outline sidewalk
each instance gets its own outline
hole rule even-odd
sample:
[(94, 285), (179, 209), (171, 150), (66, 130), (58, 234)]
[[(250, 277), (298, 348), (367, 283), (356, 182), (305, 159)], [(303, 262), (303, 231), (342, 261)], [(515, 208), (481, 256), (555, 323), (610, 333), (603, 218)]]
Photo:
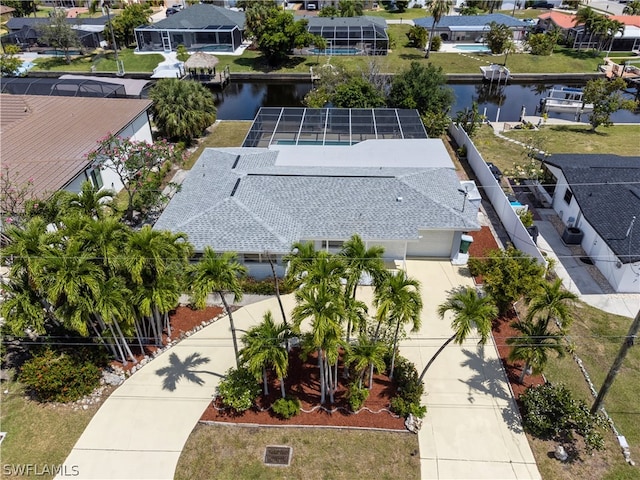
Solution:
[[(72, 466), (77, 466), (78, 476), (56, 478), (138, 480), (149, 479), (173, 479), (176, 466), (184, 445), (197, 422), (215, 394), (215, 389), (220, 379), (235, 363), (228, 318), (223, 317), (162, 354), (132, 375), (107, 399), (92, 419), (65, 462), (67, 472), (73, 473)], [(272, 298), (246, 307), (234, 312), (234, 320), (239, 333), (260, 322), (265, 310), (279, 311), (276, 299)], [(206, 363), (190, 369), (188, 359), (195, 355), (206, 359)], [(290, 310), (294, 303), (293, 295), (281, 297), (286, 309)], [(186, 373), (195, 376), (197, 383), (184, 379)], [(162, 375), (157, 371), (164, 368), (169, 369), (169, 375)], [(174, 385), (171, 378), (178, 378)]]

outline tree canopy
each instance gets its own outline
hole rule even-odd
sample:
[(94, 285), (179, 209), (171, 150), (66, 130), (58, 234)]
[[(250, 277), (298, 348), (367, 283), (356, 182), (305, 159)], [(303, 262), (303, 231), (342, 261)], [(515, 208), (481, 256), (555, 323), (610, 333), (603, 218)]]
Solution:
[(16, 45), (11, 44), (3, 46), (3, 50), (0, 56), (0, 76), (4, 77), (17, 75), (16, 74), (19, 68), (22, 65), (23, 61), (17, 56), (20, 52), (20, 48)]
[[(134, 42), (135, 38), (134, 33), (134, 28), (150, 24), (150, 17), (153, 12), (150, 6), (145, 3), (131, 3), (126, 6), (119, 15), (112, 19), (113, 32), (117, 42), (127, 46)], [(107, 39), (110, 33), (108, 25), (103, 33)]]
[(494, 21), (489, 24), (490, 28), (486, 35), (486, 40), (487, 44), (490, 49), (492, 54), (500, 54), (506, 51), (512, 43), (513, 37), (513, 31), (506, 25)]
[(293, 51), (294, 48), (300, 48), (308, 46), (313, 43), (315, 36), (309, 33), (306, 28), (308, 21), (305, 19), (295, 20), (292, 14), (288, 12), (284, 12), (277, 9), (271, 9), (264, 22), (258, 30), (257, 41), (258, 48), (265, 56), (270, 64), (278, 64), (286, 60)]
[(638, 102), (624, 97), (622, 92), (626, 87), (625, 81), (621, 78), (617, 78), (613, 80), (603, 79), (596, 79), (588, 81), (584, 89), (584, 95), (583, 99), (585, 103), (593, 103), (594, 108), (589, 117), (589, 122), (594, 132), (600, 126), (610, 126), (612, 123), (610, 119), (611, 114), (621, 109), (632, 110), (638, 107)]
[(67, 65), (71, 63), (70, 50), (80, 48), (81, 44), (76, 31), (66, 19), (66, 11), (62, 10), (54, 10), (49, 23), (39, 26), (39, 40), (44, 43), (50, 46), (63, 51)]

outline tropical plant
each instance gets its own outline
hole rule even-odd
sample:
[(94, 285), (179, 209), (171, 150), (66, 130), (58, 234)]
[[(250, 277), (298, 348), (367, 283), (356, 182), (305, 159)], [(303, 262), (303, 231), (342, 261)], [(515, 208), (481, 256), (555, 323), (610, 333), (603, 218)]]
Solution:
[(415, 25), (413, 25), (406, 34), (406, 35), (409, 40), (409, 45), (416, 48), (423, 49), (426, 47), (428, 38), (427, 30), (425, 28)]
[(627, 99), (622, 95), (622, 91), (627, 87), (624, 79), (619, 77), (612, 80), (606, 79), (596, 79), (588, 81), (584, 89), (583, 101), (586, 103), (591, 103), (595, 106), (589, 117), (589, 122), (594, 133), (599, 126), (608, 126), (612, 125), (610, 118), (611, 114), (621, 109), (625, 109), (631, 111), (638, 107), (638, 101)]
[(297, 397), (284, 397), (275, 401), (272, 405), (272, 411), (284, 419), (288, 419), (299, 414), (301, 410), (301, 406), (300, 401)]
[(557, 42), (557, 36), (546, 33), (537, 33), (539, 34), (530, 33), (526, 41), (532, 55), (545, 56), (549, 56), (552, 54)]
[(240, 352), (242, 363), (255, 377), (259, 381), (262, 377), (264, 394), (269, 395), (267, 370), (271, 368), (279, 379), (282, 398), (286, 398), (284, 379), (287, 375), (289, 360), (286, 342), (289, 331), (287, 326), (283, 324), (275, 324), (271, 311), (267, 311), (264, 315), (261, 323), (248, 330), (242, 339), (244, 347)]
[(333, 5), (325, 4), (318, 12), (318, 16), (321, 17), (332, 18), (341, 16), (340, 11), (338, 8)]
[(539, 288), (532, 290), (532, 295), (526, 296), (528, 306), (526, 319), (530, 321), (537, 317), (548, 325), (554, 320), (564, 332), (570, 325), (573, 319), (573, 317), (571, 305), (579, 298), (575, 294), (563, 288), (562, 282), (559, 278), (552, 282), (545, 281), (541, 283)]
[(263, 54), (269, 63), (273, 65), (277, 65), (287, 59), (292, 52), (294, 48), (301, 48), (309, 46), (313, 43), (315, 36), (307, 31), (307, 26), (308, 22), (306, 19), (296, 20), (291, 13), (275, 9), (268, 15), (259, 30), (259, 34), (256, 35), (258, 48)]
[(361, 16), (363, 13), (363, 2), (360, 0), (340, 0), (338, 4), (338, 8), (340, 12), (340, 17), (352, 17)]
[[(592, 38), (595, 33), (595, 25), (601, 15), (597, 13), (590, 7), (586, 6), (578, 9), (575, 15), (574, 20), (574, 26), (584, 25), (584, 35), (589, 34), (588, 44), (590, 47)], [(578, 51), (580, 48), (580, 43), (578, 46)]]
[(352, 77), (347, 82), (340, 85), (335, 89), (332, 99), (334, 106), (338, 108), (377, 108), (385, 105), (385, 100), (384, 95), (365, 79), (358, 77)]
[(349, 386), (347, 396), (348, 402), (350, 407), (353, 412), (357, 412), (361, 409), (368, 397), (370, 393), (369, 389), (365, 388), (361, 388), (363, 386), (353, 383)]
[(429, 36), (429, 47), (426, 52), (425, 57), (429, 58), (431, 50), (432, 40), (434, 36), (435, 28), (442, 18), (444, 16), (449, 12), (453, 5), (452, 0), (431, 0), (428, 6), (428, 10), (433, 18), (433, 22)]
[(370, 372), (368, 382), (368, 388), (371, 389), (373, 385), (373, 369), (378, 373), (383, 372), (385, 368), (385, 363), (384, 358), (387, 351), (387, 348), (383, 342), (371, 339), (365, 335), (361, 335), (355, 345), (350, 346), (346, 353), (345, 364), (354, 366), (357, 382), (357, 387), (362, 389), (364, 377), (371, 365), (373, 368)]
[(446, 78), (441, 67), (437, 67), (430, 63), (426, 66), (417, 62), (412, 62), (409, 68), (402, 71), (395, 75), (390, 88), (388, 100), (389, 106), (398, 108), (417, 109), (422, 116), (427, 113), (442, 114), (446, 115), (450, 109), (454, 98), (452, 90), (446, 86)]
[(534, 259), (510, 245), (506, 250), (497, 249), (488, 252), (484, 259), (469, 259), (469, 270), (473, 276), (483, 275), (485, 292), (495, 301), (500, 313), (506, 313), (512, 304), (536, 287), (544, 279), (545, 268)]
[(182, 141), (189, 144), (203, 133), (205, 129), (214, 123), (216, 119), (216, 109), (213, 94), (200, 83), (196, 81), (169, 78), (167, 79), (160, 79), (150, 91), (149, 96), (153, 100), (152, 111), (153, 121), (162, 137), (177, 141)]
[(89, 181), (83, 182), (79, 193), (70, 193), (64, 197), (63, 201), (66, 212), (75, 213), (75, 212), (86, 215), (92, 218), (99, 219), (114, 211), (114, 206), (112, 201), (115, 194), (114, 190), (106, 189), (101, 189), (95, 186)]
[(237, 412), (242, 412), (252, 407), (255, 399), (260, 393), (260, 386), (255, 380), (254, 375), (247, 369), (243, 367), (229, 369), (226, 373), (225, 378), (220, 381), (217, 387), (217, 393), (223, 406), (234, 409)]
[(165, 141), (158, 141), (151, 144), (144, 141), (138, 141), (110, 134), (98, 142), (98, 147), (88, 154), (88, 159), (100, 168), (108, 169), (117, 175), (122, 184), (127, 196), (127, 206), (124, 214), (126, 219), (131, 221), (136, 203), (136, 197), (143, 191), (148, 199), (152, 192), (153, 198), (162, 197), (162, 192), (156, 188), (152, 191), (153, 176), (156, 171), (166, 165), (182, 165), (182, 152)]
[(283, 261), (288, 262), (287, 276), (291, 282), (298, 285), (303, 282), (309, 271), (318, 252), (317, 253), (313, 242), (309, 241), (307, 242), (297, 242), (292, 245), (290, 253), (284, 257)]
[(381, 322), (386, 321), (390, 326), (395, 327), (392, 345), (392, 356), (390, 370), (392, 379), (399, 335), (400, 327), (410, 324), (412, 333), (418, 331), (421, 325), (421, 314), (423, 306), (420, 294), (420, 281), (407, 277), (406, 272), (400, 270), (393, 274), (387, 275), (374, 292), (374, 304), (377, 308), (376, 314), (378, 321), (375, 336), (376, 340)]
[(246, 275), (247, 268), (239, 263), (235, 252), (225, 252), (218, 254), (207, 245), (200, 260), (190, 268), (191, 297), (197, 308), (205, 308), (208, 294), (215, 292), (220, 296), (229, 319), (236, 361), (236, 365), (240, 366), (240, 360), (235, 325), (233, 320), (232, 311), (224, 295), (228, 292), (233, 293), (234, 301), (242, 299), (239, 277)]
[(424, 386), (418, 375), (415, 365), (403, 357), (399, 356), (393, 372), (395, 382), (397, 386), (398, 395), (391, 400), (391, 410), (401, 416), (406, 417), (411, 414), (418, 418), (422, 418), (426, 413), (426, 407), (420, 404), (421, 398), (424, 392)]
[(545, 384), (528, 388), (520, 398), (523, 409), (523, 427), (535, 437), (559, 441), (572, 440), (574, 432), (583, 437), (587, 452), (604, 449), (604, 438), (601, 431), (607, 425), (602, 417), (590, 413), (584, 401), (574, 399), (569, 389), (564, 384)]
[(3, 45), (2, 51), (0, 54), (0, 77), (7, 77), (16, 75), (23, 61), (18, 55), (21, 53), (20, 46), (9, 44), (7, 45)]
[(622, 15), (633, 15), (635, 16), (640, 15), (640, 0), (634, 0), (632, 1), (627, 3), (623, 9), (622, 13), (624, 14)]
[(462, 127), (469, 137), (473, 138), (478, 129), (481, 125), (484, 119), (483, 115), (479, 113), (477, 102), (473, 100), (471, 110), (467, 107), (463, 110), (457, 112), (454, 122), (457, 127)]
[(2, 213), (1, 219), (2, 225), (14, 223), (19, 223), (20, 217), (24, 215), (24, 210), (26, 202), (35, 198), (33, 178), (29, 178), (25, 180), (22, 178), (19, 171), (11, 170), (5, 163), (0, 170), (0, 210)]
[(541, 320), (534, 321), (530, 320), (513, 322), (511, 326), (520, 333), (517, 337), (512, 337), (507, 339), (507, 344), (513, 346), (509, 356), (510, 361), (521, 361), (525, 363), (520, 377), (518, 382), (523, 383), (525, 377), (530, 371), (534, 374), (541, 374), (549, 359), (549, 353), (554, 350), (560, 358), (564, 355), (564, 347), (562, 343), (562, 336), (551, 331), (545, 321)]
[[(150, 18), (153, 12), (150, 6), (145, 3), (131, 3), (126, 5), (124, 9), (111, 21), (113, 32), (117, 42), (127, 46), (135, 41), (134, 29), (151, 23)], [(103, 33), (105, 39), (109, 37), (108, 26)]]
[(490, 335), (493, 321), (498, 316), (498, 310), (490, 296), (480, 296), (474, 288), (468, 287), (455, 290), (444, 303), (438, 306), (438, 315), (442, 320), (447, 312), (453, 312), (453, 318), (451, 324), (454, 333), (436, 352), (426, 365), (419, 378), (421, 382), (430, 366), (449, 343), (454, 342), (459, 345), (463, 343), (474, 329), (480, 334), (479, 344), (485, 344)]
[(487, 45), (490, 49), (492, 54), (500, 54), (506, 51), (508, 47), (512, 44), (513, 38), (513, 32), (507, 25), (498, 23), (493, 20), (489, 25), (489, 30), (486, 34), (486, 41)]

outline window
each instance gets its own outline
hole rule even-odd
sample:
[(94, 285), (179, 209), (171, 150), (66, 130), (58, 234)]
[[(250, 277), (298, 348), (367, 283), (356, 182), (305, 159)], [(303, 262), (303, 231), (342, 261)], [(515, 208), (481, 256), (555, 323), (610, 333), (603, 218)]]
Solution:
[(246, 254), (246, 252), (243, 256), (244, 260), (244, 263), (260, 263), (261, 259), (260, 258), (260, 254)]
[(90, 172), (91, 181), (92, 183), (95, 188), (99, 189), (103, 187), (103, 182), (100, 171), (99, 169), (95, 169)]
[(343, 245), (344, 241), (329, 241), (323, 240), (322, 243), (322, 249), (341, 249)]
[(567, 204), (568, 206), (571, 202), (573, 195), (569, 188), (566, 189), (564, 196), (564, 200)]

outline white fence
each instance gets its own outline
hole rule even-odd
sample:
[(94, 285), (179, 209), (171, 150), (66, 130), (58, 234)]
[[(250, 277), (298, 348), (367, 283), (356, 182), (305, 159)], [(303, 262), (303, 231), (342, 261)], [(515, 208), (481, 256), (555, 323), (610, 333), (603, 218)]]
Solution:
[(452, 123), (449, 129), (451, 135), (459, 146), (465, 145), (467, 152), (467, 158), (485, 194), (491, 203), (515, 247), (524, 253), (531, 256), (546, 266), (546, 261), (512, 207), (510, 202), (488, 167), (485, 161), (465, 131)]

